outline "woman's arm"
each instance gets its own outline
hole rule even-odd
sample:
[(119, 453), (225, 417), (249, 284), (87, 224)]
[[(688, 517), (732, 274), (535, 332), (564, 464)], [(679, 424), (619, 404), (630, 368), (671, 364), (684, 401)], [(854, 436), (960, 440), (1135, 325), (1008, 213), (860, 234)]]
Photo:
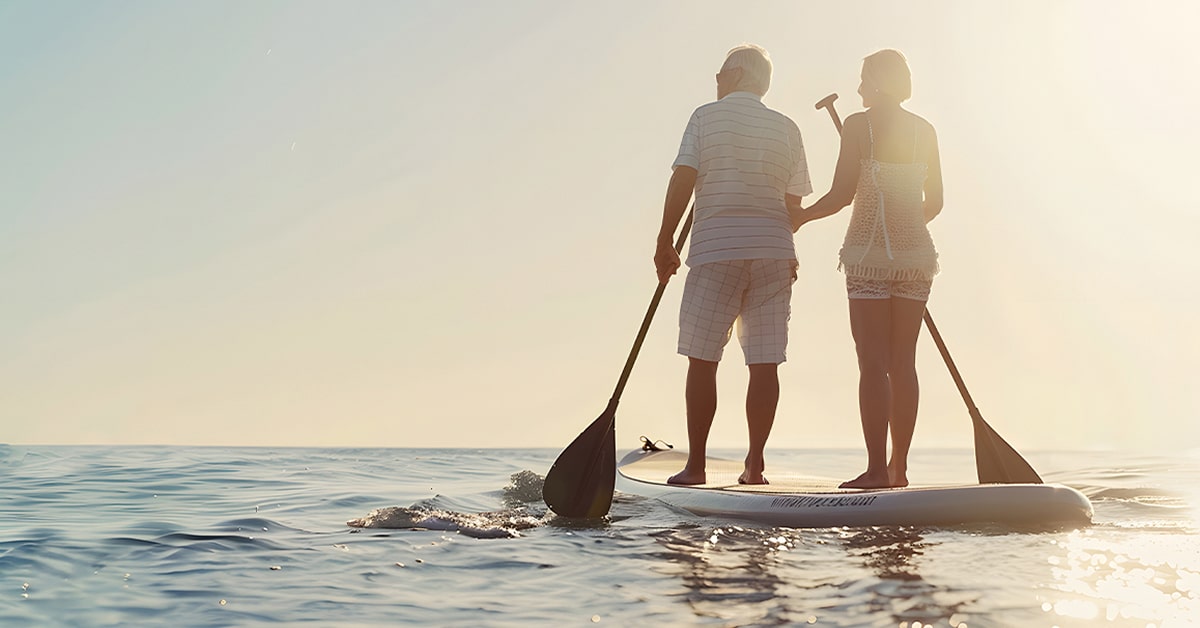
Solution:
[(861, 149), (861, 138), (866, 129), (864, 113), (850, 115), (842, 129), (841, 144), (833, 181), (830, 191), (807, 209), (802, 208), (797, 204), (789, 207), (793, 230), (797, 230), (805, 223), (835, 214), (852, 202), (857, 188), (860, 167)]
[(924, 187), (924, 216), (927, 223), (940, 213), (943, 207), (943, 185), (939, 151), (937, 141), (936, 133), (933, 127), (929, 126), (928, 131), (929, 151), (927, 159), (927, 176)]

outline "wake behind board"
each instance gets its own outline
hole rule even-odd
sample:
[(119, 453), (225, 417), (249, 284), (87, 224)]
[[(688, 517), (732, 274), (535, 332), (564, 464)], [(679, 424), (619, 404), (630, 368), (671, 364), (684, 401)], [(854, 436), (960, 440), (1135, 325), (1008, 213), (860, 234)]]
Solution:
[(736, 481), (742, 470), (742, 462), (708, 457), (706, 472), (707, 484), (696, 486), (669, 485), (666, 479), (683, 468), (687, 454), (676, 450), (656, 451), (634, 450), (622, 458), (617, 467), (616, 489), (624, 493), (652, 498), (702, 516), (715, 516), (751, 521), (766, 525), (792, 527), (821, 527), (891, 525), (940, 526), (991, 523), (1017, 525), (1089, 524), (1093, 513), (1090, 501), (1075, 489), (1055, 484), (998, 484), (943, 486), (916, 486), (888, 489), (838, 489), (838, 481), (772, 469), (766, 474), (771, 485), (739, 485)]

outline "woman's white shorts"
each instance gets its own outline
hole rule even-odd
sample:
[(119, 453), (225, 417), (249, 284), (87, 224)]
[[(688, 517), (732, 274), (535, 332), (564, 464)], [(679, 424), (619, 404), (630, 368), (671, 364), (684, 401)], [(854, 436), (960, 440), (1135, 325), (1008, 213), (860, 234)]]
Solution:
[(848, 299), (887, 299), (895, 297), (919, 301), (928, 301), (931, 290), (932, 280), (910, 280), (906, 281), (894, 280), (881, 280), (847, 276), (846, 281)]

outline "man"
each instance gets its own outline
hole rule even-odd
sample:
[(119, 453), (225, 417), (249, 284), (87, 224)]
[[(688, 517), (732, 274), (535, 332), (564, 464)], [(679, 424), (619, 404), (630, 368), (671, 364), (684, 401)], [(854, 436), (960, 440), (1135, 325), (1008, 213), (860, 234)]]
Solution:
[(774, 419), (779, 393), (777, 366), (785, 359), (792, 284), (798, 267), (789, 212), (799, 212), (802, 196), (812, 193), (800, 131), (787, 116), (768, 108), (760, 101), (769, 88), (772, 68), (768, 53), (760, 47), (747, 44), (730, 50), (717, 77), (717, 101), (699, 107), (688, 122), (669, 184), (654, 259), (659, 280), (665, 283), (681, 264), (673, 246), (672, 237), (695, 191), (694, 221), (687, 263), (689, 267), (681, 304), (678, 352), (689, 358), (685, 395), (690, 456), (683, 470), (669, 479), (670, 484), (704, 484), (707, 439), (716, 410), (716, 371), (735, 322), (750, 376), (746, 402), (749, 449), (739, 483), (764, 484), (764, 450)]

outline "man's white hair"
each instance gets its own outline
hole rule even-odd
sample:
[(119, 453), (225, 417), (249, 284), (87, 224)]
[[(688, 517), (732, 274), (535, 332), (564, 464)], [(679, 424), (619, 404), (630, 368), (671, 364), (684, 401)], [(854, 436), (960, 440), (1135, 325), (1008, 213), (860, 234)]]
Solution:
[(722, 70), (737, 68), (742, 68), (743, 75), (736, 88), (740, 91), (750, 91), (764, 96), (770, 85), (772, 70), (772, 65), (769, 55), (765, 49), (753, 44), (743, 44), (732, 49), (727, 54)]

